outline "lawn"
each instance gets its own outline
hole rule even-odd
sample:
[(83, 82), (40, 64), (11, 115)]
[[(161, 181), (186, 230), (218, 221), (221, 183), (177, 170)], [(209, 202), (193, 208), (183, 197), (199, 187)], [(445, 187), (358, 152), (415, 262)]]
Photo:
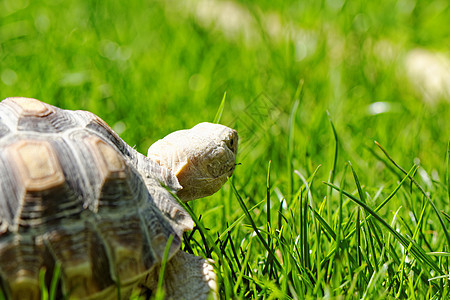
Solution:
[(220, 297), (227, 299), (375, 299), (381, 297), (407, 299), (448, 299), (450, 295), (450, 125), (450, 25), (450, 5), (446, 0), (308, 1), (176, 1), (0, 0), (0, 99), (15, 96), (33, 97), (63, 108), (88, 110), (100, 116), (129, 144), (142, 153), (155, 141), (170, 132), (213, 119), (221, 111), (221, 123), (237, 129), (240, 137), (237, 166), (233, 178), (215, 195), (188, 204), (197, 225), (194, 231), (186, 234), (183, 250), (214, 259)]

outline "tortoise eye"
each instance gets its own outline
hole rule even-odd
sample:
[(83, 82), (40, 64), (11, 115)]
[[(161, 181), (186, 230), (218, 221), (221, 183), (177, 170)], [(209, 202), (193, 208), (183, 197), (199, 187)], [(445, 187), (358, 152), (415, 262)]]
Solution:
[(232, 137), (226, 141), (227, 146), (230, 150), (234, 152), (235, 150), (235, 139), (236, 138)]

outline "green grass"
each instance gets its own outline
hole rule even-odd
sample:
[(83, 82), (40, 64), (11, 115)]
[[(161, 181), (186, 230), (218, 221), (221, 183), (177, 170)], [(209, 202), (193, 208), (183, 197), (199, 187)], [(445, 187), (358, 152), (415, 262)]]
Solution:
[[(249, 28), (240, 24), (233, 33), (225, 32), (216, 16), (215, 22), (199, 18), (198, 1), (177, 2), (173, 1), (53, 1), (1, 0), (0, 5), (0, 97), (25, 96), (37, 98), (64, 108), (91, 110), (118, 131), (123, 139), (143, 153), (154, 141), (172, 131), (193, 126), (198, 122), (218, 120), (239, 130), (240, 142), (236, 174), (216, 195), (188, 204), (198, 226), (185, 235), (184, 251), (215, 259), (221, 297), (242, 299), (373, 298), (448, 299), (450, 294), (450, 191), (449, 156), (450, 120), (449, 95), (441, 94), (431, 104), (408, 78), (405, 63), (410, 50), (419, 48), (449, 56), (450, 34), (450, 8), (447, 1), (384, 0), (373, 2), (361, 1), (237, 1)], [(375, 102), (386, 102), (390, 108), (383, 112), (370, 110)], [(281, 28), (274, 36), (271, 32), (277, 25)], [(215, 16), (211, 8), (206, 15)]]

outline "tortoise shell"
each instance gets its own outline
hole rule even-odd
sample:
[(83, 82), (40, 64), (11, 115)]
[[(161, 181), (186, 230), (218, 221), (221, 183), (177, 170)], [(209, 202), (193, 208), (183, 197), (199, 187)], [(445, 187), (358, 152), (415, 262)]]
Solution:
[(61, 265), (61, 283), (58, 292), (76, 298), (104, 299), (116, 294), (119, 284), (123, 292), (133, 287), (161, 261), (166, 243), (170, 235), (174, 236), (170, 252), (172, 256), (179, 248), (183, 231), (192, 229), (193, 221), (171, 195), (166, 188), (176, 191), (181, 188), (176, 178), (171, 172), (132, 149), (100, 118), (89, 112), (63, 110), (34, 99), (22, 98), (6, 98), (0, 104), (0, 285), (7, 298), (20, 299), (37, 299), (40, 294), (39, 272), (46, 268), (46, 283), (50, 281), (57, 264)]

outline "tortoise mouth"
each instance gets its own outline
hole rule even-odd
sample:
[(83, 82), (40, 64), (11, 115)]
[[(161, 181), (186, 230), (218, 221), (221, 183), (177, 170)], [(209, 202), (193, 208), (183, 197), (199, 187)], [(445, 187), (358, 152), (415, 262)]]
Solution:
[(234, 171), (236, 163), (235, 165), (234, 161), (233, 163), (221, 163), (223, 164), (215, 163), (207, 166), (208, 171), (211, 177), (212, 178), (229, 177), (231, 176)]
[(228, 172), (229, 174), (229, 178), (231, 176), (234, 171), (236, 167), (236, 165), (239, 165), (235, 163), (236, 164), (232, 165)]

